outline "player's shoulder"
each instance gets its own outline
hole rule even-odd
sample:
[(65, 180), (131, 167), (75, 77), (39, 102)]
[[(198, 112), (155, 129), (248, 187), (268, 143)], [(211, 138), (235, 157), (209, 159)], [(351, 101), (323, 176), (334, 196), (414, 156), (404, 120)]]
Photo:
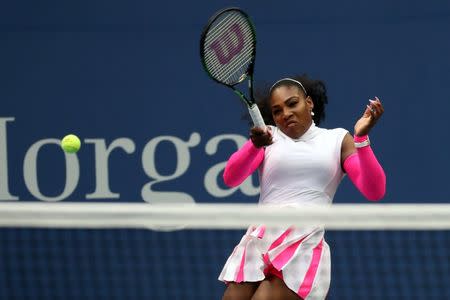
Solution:
[(281, 141), (282, 140), (286, 140), (288, 139), (286, 135), (277, 127), (276, 126), (268, 125), (268, 127), (271, 132), (273, 140), (273, 142)]
[(339, 127), (337, 128), (327, 129), (330, 133), (335, 134), (339, 134), (346, 133), (350, 132), (348, 130), (344, 128)]
[(325, 128), (319, 127), (319, 128), (322, 132), (324, 134), (328, 136), (333, 136), (338, 138), (342, 138), (349, 132), (347, 129), (339, 127), (335, 128)]
[(278, 127), (271, 125), (267, 125), (268, 129), (270, 130), (272, 134), (277, 134), (279, 131)]

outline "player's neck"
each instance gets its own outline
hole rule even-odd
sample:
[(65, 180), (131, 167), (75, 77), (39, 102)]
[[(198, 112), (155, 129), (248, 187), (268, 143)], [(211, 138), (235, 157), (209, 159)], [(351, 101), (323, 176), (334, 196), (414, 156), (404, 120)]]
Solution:
[(318, 126), (317, 128), (315, 124), (311, 119), (311, 121), (305, 128), (303, 132), (297, 135), (297, 137), (290, 136), (280, 130), (287, 138), (289, 138), (295, 142), (304, 141), (310, 140), (316, 136), (318, 131)]

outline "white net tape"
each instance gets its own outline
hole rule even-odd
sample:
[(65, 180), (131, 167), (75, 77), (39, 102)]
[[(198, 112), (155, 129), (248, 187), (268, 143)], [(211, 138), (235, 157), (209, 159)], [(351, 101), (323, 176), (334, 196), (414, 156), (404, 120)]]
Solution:
[(35, 202), (5, 202), (0, 204), (0, 227), (86, 228), (142, 228), (157, 229), (172, 228), (195, 229), (241, 229), (246, 228), (250, 225), (261, 224), (268, 226), (305, 226), (318, 225), (333, 230), (396, 230), (400, 229), (411, 230), (445, 230), (450, 229), (450, 204), (336, 204), (329, 206), (320, 206), (290, 207), (279, 208), (252, 204), (186, 204), (154, 205), (143, 203), (91, 203), (73, 202), (57, 203)]

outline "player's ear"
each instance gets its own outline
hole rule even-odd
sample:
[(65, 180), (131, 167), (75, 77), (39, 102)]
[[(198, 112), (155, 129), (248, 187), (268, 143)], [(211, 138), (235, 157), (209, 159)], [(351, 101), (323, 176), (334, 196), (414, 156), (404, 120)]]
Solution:
[(312, 110), (314, 106), (314, 103), (311, 97), (309, 96), (307, 96), (306, 99), (307, 104), (309, 109)]

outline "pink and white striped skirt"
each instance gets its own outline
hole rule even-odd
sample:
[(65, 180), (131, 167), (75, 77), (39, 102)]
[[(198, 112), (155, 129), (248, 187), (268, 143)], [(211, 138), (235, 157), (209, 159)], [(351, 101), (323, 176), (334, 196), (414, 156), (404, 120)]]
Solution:
[(225, 282), (256, 282), (264, 280), (268, 275), (274, 275), (282, 279), (289, 288), (305, 300), (320, 300), (325, 299), (330, 285), (330, 253), (328, 244), (324, 240), (324, 228), (299, 228), (291, 227), (286, 229), (274, 228), (268, 228), (262, 226), (251, 226), (235, 248), (225, 264), (218, 280)]

